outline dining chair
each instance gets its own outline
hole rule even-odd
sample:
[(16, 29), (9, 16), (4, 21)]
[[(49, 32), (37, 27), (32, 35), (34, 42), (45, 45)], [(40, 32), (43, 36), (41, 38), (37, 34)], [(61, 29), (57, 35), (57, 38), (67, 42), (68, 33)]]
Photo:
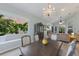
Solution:
[(37, 34), (35, 35), (34, 36), (35, 41), (39, 41), (39, 37)]
[(19, 49), (21, 53), (20, 57), (21, 56), (24, 56), (24, 53), (26, 50), (27, 45), (31, 44), (31, 39), (30, 35), (25, 35), (21, 37), (21, 41), (22, 45)]
[(25, 45), (31, 44), (31, 39), (30, 35), (25, 35), (21, 37), (22, 47), (27, 46)]
[(56, 34), (52, 34), (51, 36), (51, 40), (57, 40), (57, 35)]
[(47, 35), (49, 39), (50, 38), (51, 40), (52, 31), (48, 30), (50, 31), (47, 31)]
[(70, 44), (70, 45), (67, 52), (66, 56), (73, 56), (75, 53), (76, 44), (76, 40), (73, 40)]

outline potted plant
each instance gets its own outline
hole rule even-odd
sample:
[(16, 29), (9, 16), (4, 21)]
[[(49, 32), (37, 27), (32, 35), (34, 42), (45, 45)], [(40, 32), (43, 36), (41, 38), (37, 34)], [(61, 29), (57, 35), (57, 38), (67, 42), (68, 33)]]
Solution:
[(26, 21), (24, 24), (19, 24), (20, 31), (21, 29), (24, 33), (25, 32), (28, 30), (28, 26)]
[(6, 19), (2, 18), (5, 16), (1, 15), (0, 16), (0, 37), (2, 37), (6, 35), (7, 34), (14, 34), (12, 33), (18, 34), (19, 32), (19, 30), (25, 32), (28, 30), (28, 25), (26, 21), (24, 24), (17, 24), (14, 20), (10, 19)]
[(59, 33), (65, 33), (65, 28), (63, 27), (59, 27)]

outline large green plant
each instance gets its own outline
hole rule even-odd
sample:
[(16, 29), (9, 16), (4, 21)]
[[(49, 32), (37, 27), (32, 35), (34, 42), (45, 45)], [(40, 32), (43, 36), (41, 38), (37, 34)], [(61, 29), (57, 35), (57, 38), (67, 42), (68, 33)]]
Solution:
[(20, 30), (25, 32), (26, 31), (28, 30), (28, 26), (27, 22), (23, 24), (17, 24), (14, 20), (10, 19), (6, 19), (2, 18), (3, 16), (4, 15), (0, 15), (0, 36), (3, 35), (7, 34), (8, 33), (18, 33), (19, 28)]
[(25, 24), (18, 24), (20, 30), (24, 31), (24, 32), (28, 30), (28, 23), (23, 23)]
[(63, 27), (59, 27), (59, 33), (65, 33), (65, 28)]
[(0, 35), (4, 35), (4, 34), (8, 33), (8, 29), (7, 27), (6, 29), (7, 25), (6, 26), (7, 22), (5, 22), (6, 20), (1, 18), (3, 17), (1, 14), (0, 19)]

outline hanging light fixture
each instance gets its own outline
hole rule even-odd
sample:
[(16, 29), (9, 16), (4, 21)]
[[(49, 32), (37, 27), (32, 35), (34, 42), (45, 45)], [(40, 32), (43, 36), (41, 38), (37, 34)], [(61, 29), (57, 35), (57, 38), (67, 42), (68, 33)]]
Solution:
[(59, 24), (61, 25), (65, 22), (62, 20), (62, 16), (60, 16), (59, 19)]
[[(52, 12), (56, 12), (55, 7), (51, 7), (53, 6), (49, 3), (48, 2), (48, 7), (46, 8), (41, 9), (43, 10), (43, 15), (46, 16), (51, 16), (52, 14)], [(60, 9), (61, 12), (64, 12), (65, 10), (65, 8)]]
[(51, 3), (50, 5), (49, 3), (47, 8), (43, 8), (43, 15), (46, 16), (51, 16), (53, 11), (55, 11), (55, 10), (54, 6), (53, 9)]

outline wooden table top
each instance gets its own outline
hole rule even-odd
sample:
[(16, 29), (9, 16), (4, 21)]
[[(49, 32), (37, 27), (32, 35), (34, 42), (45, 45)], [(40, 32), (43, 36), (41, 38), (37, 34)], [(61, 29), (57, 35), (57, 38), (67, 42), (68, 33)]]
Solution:
[(24, 56), (56, 56), (58, 54), (60, 47), (62, 44), (62, 42), (61, 42), (50, 40), (47, 46), (45, 46), (39, 42), (35, 42), (25, 47), (22, 47), (22, 51)]
[(59, 41), (66, 42), (70, 42), (68, 36), (68, 34), (57, 34), (57, 40)]

